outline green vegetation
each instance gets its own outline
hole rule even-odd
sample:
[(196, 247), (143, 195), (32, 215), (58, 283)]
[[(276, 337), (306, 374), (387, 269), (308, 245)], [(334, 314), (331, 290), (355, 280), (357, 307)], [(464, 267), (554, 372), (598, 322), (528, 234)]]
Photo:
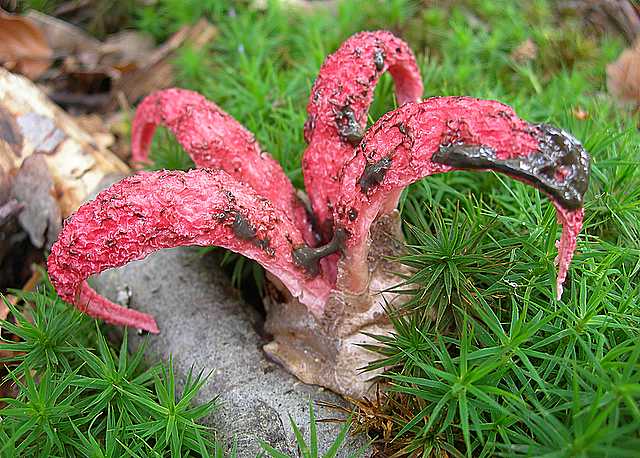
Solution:
[[(302, 458), (335, 458), (347, 439), (349, 431), (351, 427), (351, 419), (346, 420), (334, 441), (326, 451), (319, 450), (317, 428), (317, 423), (313, 405), (310, 401), (309, 408), (309, 443), (307, 443), (301, 430), (290, 416), (290, 423), (295, 435), (298, 452)], [(289, 458), (289, 456), (277, 450), (264, 441), (260, 441), (262, 448), (268, 457), (275, 458)], [(355, 458), (364, 456), (366, 449), (362, 449), (348, 455), (349, 458)]]
[[(253, 131), (263, 147), (279, 160), (296, 186), (303, 187), (299, 160), (305, 146), (302, 135), (308, 92), (323, 59), (351, 34), (362, 29), (388, 28), (406, 38), (419, 57), (427, 95), (464, 95), (503, 100), (529, 121), (553, 123), (573, 133), (592, 154), (592, 173), (584, 228), (561, 302), (555, 299), (555, 242), (560, 232), (552, 205), (537, 191), (502, 175), (459, 172), (429, 178), (409, 187), (401, 202), (408, 253), (399, 260), (416, 271), (399, 288), (413, 295), (402, 310), (389, 310), (396, 333), (378, 339), (379, 360), (369, 368), (385, 367), (389, 393), (379, 413), (392, 418), (392, 442), (377, 444), (389, 454), (424, 456), (497, 456), (611, 457), (638, 456), (640, 443), (640, 175), (638, 119), (615, 105), (606, 93), (605, 66), (619, 55), (624, 45), (620, 37), (585, 30), (580, 15), (561, 17), (549, 0), (436, 2), (426, 8), (408, 0), (339, 2), (335, 15), (319, 7), (315, 12), (291, 12), (271, 1), (263, 11), (244, 3), (231, 7), (216, 0), (160, 0), (137, 11), (136, 25), (161, 40), (177, 28), (204, 15), (219, 27), (219, 35), (205, 51), (183, 50), (178, 60), (180, 86), (201, 92)], [(191, 407), (174, 399), (171, 370), (138, 370), (139, 357), (115, 356), (85, 318), (63, 313), (53, 334), (44, 331), (53, 322), (44, 318), (14, 332), (23, 338), (21, 364), (21, 396), (1, 416), (0, 443), (46, 444), (52, 450), (97, 450), (96, 436), (112, 456), (125, 450), (134, 436), (144, 437), (149, 449), (199, 451), (212, 445), (209, 436), (193, 422), (215, 406)], [(155, 139), (155, 167), (189, 168), (174, 140), (165, 133)], [(386, 75), (379, 85), (371, 112), (371, 122), (394, 106), (392, 80)], [(262, 279), (254, 263), (234, 264), (234, 277), (247, 287)], [(536, 57), (518, 61), (510, 54), (528, 38), (538, 46)], [(107, 380), (119, 381), (110, 397), (96, 390)], [(361, 420), (371, 436), (382, 435), (373, 422)], [(86, 340), (78, 340), (76, 320), (87, 328)], [(196, 376), (189, 388), (195, 391), (203, 379)], [(37, 370), (37, 386), (26, 367)], [(144, 422), (135, 416), (138, 409), (146, 413)], [(148, 450), (139, 446), (133, 451), (143, 456)], [(39, 341), (39, 334), (56, 338)], [(51, 435), (53, 427), (66, 434)]]
[[(7, 404), (0, 412), (0, 456), (82, 456), (105, 457), (134, 456), (208, 456), (215, 448), (212, 432), (197, 423), (216, 409), (216, 401), (194, 406), (191, 402), (208, 377), (201, 373), (189, 375), (179, 396), (176, 390), (172, 364), (143, 367), (144, 344), (131, 356), (127, 350), (127, 335), (125, 331), (119, 350), (112, 348), (93, 320), (71, 308), (57, 297), (49, 283), (40, 293), (13, 292), (22, 300), (21, 311), (2, 298), (9, 307), (14, 320), (0, 321), (3, 337), (0, 343), (0, 351), (11, 356), (0, 359), (8, 365), (10, 379), (17, 385), (19, 393), (16, 399), (10, 398), (0, 399)], [(7, 332), (16, 336), (17, 341), (6, 339)]]
[[(209, 96), (253, 131), (263, 146), (279, 159), (296, 185), (301, 187), (300, 156), (304, 148), (302, 133), (307, 95), (323, 58), (354, 31), (384, 27), (400, 33), (411, 44), (421, 63), (427, 96), (464, 94), (507, 102), (525, 119), (556, 124), (577, 135), (593, 157), (591, 186), (587, 197), (585, 226), (562, 301), (554, 300), (555, 242), (560, 232), (552, 205), (536, 190), (501, 175), (458, 172), (423, 180), (406, 191), (401, 202), (408, 253), (399, 260), (416, 271), (399, 289), (412, 293), (404, 309), (390, 311), (397, 333), (379, 339), (380, 360), (370, 368), (385, 367), (390, 391), (382, 413), (392, 416), (395, 440), (381, 445), (389, 453), (443, 456), (473, 455), (478, 456), (638, 456), (640, 423), (640, 308), (637, 303), (640, 291), (640, 180), (636, 119), (615, 106), (605, 92), (605, 65), (615, 59), (624, 46), (618, 37), (585, 32), (581, 17), (559, 17), (551, 2), (468, 1), (423, 8), (410, 1), (388, 2), (341, 2), (334, 17), (320, 9), (314, 14), (287, 14), (273, 3), (264, 11), (239, 8), (233, 12), (200, 6), (220, 26), (220, 36), (204, 55), (187, 50), (180, 57), (180, 84)], [(388, 76), (381, 81), (371, 113), (371, 122), (393, 106), (393, 84)], [(528, 38), (539, 48), (532, 59), (516, 60), (510, 54)], [(171, 1), (163, 1), (159, 9), (144, 12), (146, 22), (153, 13), (169, 15)], [(383, 434), (371, 427), (369, 434)]]

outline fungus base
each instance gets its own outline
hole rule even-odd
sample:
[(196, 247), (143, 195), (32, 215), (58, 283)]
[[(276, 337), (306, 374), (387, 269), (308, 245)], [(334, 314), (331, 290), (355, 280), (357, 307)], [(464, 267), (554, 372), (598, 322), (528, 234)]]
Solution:
[(400, 295), (385, 291), (403, 281), (402, 274), (410, 273), (405, 267), (388, 259), (403, 254), (403, 238), (401, 230), (399, 213), (396, 209), (392, 214), (380, 217), (371, 228), (371, 246), (368, 258), (368, 272), (369, 280), (367, 288), (361, 292), (350, 292), (340, 287), (340, 283), (349, 284), (348, 278), (344, 278), (345, 269), (339, 264), (338, 271), (338, 288), (332, 292), (322, 316), (317, 318), (302, 304), (281, 288), (267, 296), (265, 300), (268, 314), (264, 329), (273, 336), (273, 341), (263, 347), (265, 352), (303, 382), (322, 386), (347, 396), (360, 399), (370, 394), (373, 383), (371, 379), (376, 373), (369, 372), (363, 373), (362, 368), (377, 358), (375, 354), (361, 347), (362, 344), (371, 344), (376, 341), (363, 333), (378, 335), (390, 333), (393, 328), (383, 308), (396, 306), (406, 299)]

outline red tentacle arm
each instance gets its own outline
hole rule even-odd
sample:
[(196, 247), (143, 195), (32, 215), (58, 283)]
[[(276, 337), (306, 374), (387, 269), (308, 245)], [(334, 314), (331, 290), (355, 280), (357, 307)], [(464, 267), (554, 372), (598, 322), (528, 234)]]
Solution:
[(304, 205), (297, 196), (293, 186), (281, 167), (270, 155), (262, 150), (253, 135), (231, 116), (200, 94), (187, 90), (174, 88), (156, 92), (145, 98), (138, 107), (132, 126), (132, 160), (140, 163), (147, 162), (153, 135), (158, 125), (165, 126), (171, 130), (178, 141), (191, 157), (198, 168), (222, 169), (241, 182), (248, 184), (261, 195), (268, 198), (277, 207), (290, 216), (304, 236), (307, 243), (315, 243)]
[(558, 217), (563, 226), (563, 232), (559, 244), (557, 290), (560, 295), (583, 219), (582, 199), (588, 183), (589, 157), (577, 140), (562, 131), (551, 126), (530, 124), (518, 118), (511, 108), (498, 102), (462, 97), (441, 97), (429, 99), (419, 104), (411, 103), (387, 114), (369, 129), (355, 155), (343, 168), (341, 196), (334, 213), (336, 227), (345, 229), (347, 233), (345, 266), (347, 270), (348, 289), (359, 292), (367, 286), (367, 271), (366, 267), (368, 232), (372, 222), (379, 215), (393, 211), (403, 188), (426, 176), (458, 169), (497, 170), (537, 187), (549, 195), (558, 210)]
[(92, 201), (82, 206), (66, 223), (48, 258), (48, 268), (51, 280), (61, 298), (74, 303), (81, 309), (92, 315), (113, 323), (125, 324), (153, 332), (158, 331), (153, 318), (124, 308), (110, 302), (83, 286), (85, 280), (91, 275), (143, 258), (158, 249), (189, 245), (217, 245), (242, 254), (257, 261), (282, 282), (295, 297), (308, 306), (311, 312), (320, 315), (331, 286), (319, 275), (311, 278), (293, 259), (294, 250), (305, 246), (302, 236), (288, 216), (251, 188), (241, 183), (223, 171), (206, 169), (199, 169), (187, 172), (167, 171), (140, 174), (126, 178), (102, 192)]
[(358, 33), (345, 41), (337, 51), (326, 59), (313, 86), (307, 108), (308, 116), (304, 132), (308, 147), (304, 153), (302, 164), (306, 189), (320, 230), (325, 239), (330, 238), (332, 231), (332, 209), (337, 201), (340, 190), (339, 174), (342, 167), (353, 155), (353, 149), (361, 140), (367, 121), (368, 110), (373, 98), (375, 87), (381, 75), (388, 70), (394, 80), (398, 104), (419, 101), (424, 90), (420, 74), (414, 55), (406, 43), (387, 31)]

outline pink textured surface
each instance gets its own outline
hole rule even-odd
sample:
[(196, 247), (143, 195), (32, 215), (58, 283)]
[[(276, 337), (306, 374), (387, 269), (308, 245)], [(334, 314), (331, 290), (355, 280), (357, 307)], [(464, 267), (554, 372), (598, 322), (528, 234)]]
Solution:
[(154, 333), (159, 333), (159, 329), (154, 318), (150, 315), (118, 305), (108, 300), (93, 290), (86, 281), (83, 281), (75, 300), (76, 307), (81, 311), (92, 317), (100, 319), (110, 323), (145, 330)]
[(557, 299), (560, 300), (563, 292), (563, 284), (566, 278), (570, 264), (574, 254), (577, 244), (577, 238), (581, 230), (584, 216), (584, 208), (572, 211), (565, 209), (554, 202), (557, 211), (558, 219), (562, 226), (562, 232), (560, 240), (556, 242), (558, 253), (555, 261), (558, 267), (558, 272), (556, 282), (556, 289)]
[(331, 236), (332, 205), (336, 203), (340, 190), (339, 174), (342, 167), (353, 154), (354, 146), (339, 136), (336, 116), (346, 105), (352, 110), (361, 128), (366, 127), (368, 110), (372, 101), (375, 87), (381, 75), (388, 70), (394, 79), (398, 105), (419, 100), (423, 92), (421, 76), (412, 52), (406, 43), (387, 31), (358, 33), (346, 40), (337, 51), (326, 59), (313, 86), (307, 108), (308, 118), (305, 127), (305, 138), (309, 144), (304, 153), (302, 165), (306, 189), (323, 236), (327, 239)]
[(303, 234), (307, 243), (314, 243), (314, 239), (304, 206), (296, 195), (293, 186), (279, 164), (267, 153), (263, 151), (253, 135), (232, 117), (202, 95), (188, 90), (174, 88), (156, 92), (144, 99), (138, 107), (132, 126), (132, 160), (136, 162), (146, 162), (154, 133), (158, 124), (169, 128), (199, 168), (210, 168), (223, 170), (238, 180), (252, 187), (261, 195), (267, 198), (290, 217)]
[[(364, 276), (362, 266), (366, 261), (369, 228), (376, 217), (395, 208), (399, 194), (404, 187), (429, 175), (451, 171), (451, 167), (430, 161), (432, 156), (439, 149), (440, 145), (458, 142), (471, 145), (484, 145), (494, 150), (500, 160), (530, 155), (538, 150), (540, 132), (536, 127), (518, 118), (510, 107), (499, 102), (465, 97), (435, 97), (420, 103), (411, 103), (385, 115), (369, 129), (355, 155), (344, 167), (341, 183), (340, 200), (336, 206), (334, 215), (336, 227), (346, 228), (349, 234), (347, 242), (352, 278), (351, 287), (355, 290), (363, 288)], [(559, 210), (559, 218), (563, 225), (563, 233), (559, 247), (559, 262), (558, 285), (562, 284), (574, 251), (582, 219), (582, 211), (570, 212), (556, 205)], [(367, 165), (377, 162), (384, 158), (390, 159), (390, 165), (381, 182), (364, 192), (361, 187), (360, 180)]]
[[(159, 249), (187, 245), (217, 245), (242, 254), (257, 261), (282, 281), (287, 288), (313, 311), (319, 312), (331, 288), (321, 277), (307, 278), (301, 269), (292, 262), (292, 250), (304, 244), (301, 233), (284, 213), (247, 186), (239, 183), (225, 172), (203, 169), (186, 172), (170, 171), (143, 173), (124, 179), (98, 195), (96, 199), (82, 206), (66, 223), (48, 259), (48, 269), (52, 282), (62, 299), (73, 302), (84, 280), (96, 273), (142, 258)], [(94, 306), (86, 310), (110, 322), (124, 323), (154, 332), (158, 331), (144, 319), (135, 319), (113, 308), (109, 309), (92, 297)], [(233, 224), (238, 214), (253, 228), (255, 236), (250, 239), (241, 237), (234, 231)]]

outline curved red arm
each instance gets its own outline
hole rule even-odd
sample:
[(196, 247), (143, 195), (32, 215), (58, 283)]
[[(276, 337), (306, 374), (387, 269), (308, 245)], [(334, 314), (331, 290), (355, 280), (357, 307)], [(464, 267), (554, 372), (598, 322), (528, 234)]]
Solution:
[(187, 172), (167, 171), (139, 174), (120, 181), (98, 195), (96, 199), (82, 206), (66, 223), (48, 258), (48, 269), (51, 280), (60, 297), (92, 315), (113, 323), (130, 325), (153, 332), (159, 331), (152, 317), (113, 304), (83, 285), (89, 276), (142, 258), (159, 249), (187, 245), (220, 246), (244, 255), (257, 261), (276, 277), (314, 313), (320, 314), (331, 288), (322, 276), (310, 277), (292, 259), (293, 251), (305, 245), (299, 230), (283, 212), (253, 190), (220, 170), (198, 169)]
[(158, 125), (165, 126), (171, 130), (178, 141), (191, 157), (198, 168), (222, 169), (240, 182), (246, 183), (284, 212), (292, 219), (309, 244), (315, 243), (304, 205), (296, 195), (295, 189), (279, 164), (267, 153), (262, 150), (252, 134), (231, 116), (200, 94), (187, 90), (174, 88), (156, 92), (145, 98), (138, 107), (132, 126), (132, 160), (141, 163), (147, 161), (153, 135)]
[(335, 53), (327, 57), (313, 86), (307, 108), (308, 116), (304, 133), (308, 146), (304, 153), (302, 165), (306, 189), (309, 196), (319, 229), (326, 240), (332, 235), (332, 207), (337, 201), (340, 190), (339, 173), (344, 164), (352, 157), (354, 148), (360, 141), (366, 126), (369, 107), (372, 101), (375, 87), (381, 75), (388, 70), (394, 79), (398, 105), (417, 101), (422, 97), (423, 89), (421, 77), (414, 55), (406, 43), (387, 31), (361, 32), (347, 39)]
[(365, 267), (369, 228), (376, 216), (393, 211), (403, 188), (428, 175), (459, 169), (494, 170), (505, 173), (539, 188), (548, 194), (556, 206), (563, 231), (559, 244), (557, 290), (560, 295), (583, 219), (582, 200), (588, 182), (589, 158), (581, 145), (570, 135), (551, 126), (533, 125), (518, 118), (510, 107), (495, 101), (481, 100), (465, 97), (440, 97), (429, 99), (419, 104), (411, 103), (385, 115), (369, 129), (355, 155), (344, 167), (340, 200), (336, 206), (334, 216), (337, 227), (345, 229), (348, 234), (346, 242), (346, 267), (349, 271), (347, 287), (356, 291), (366, 288), (367, 274)]

